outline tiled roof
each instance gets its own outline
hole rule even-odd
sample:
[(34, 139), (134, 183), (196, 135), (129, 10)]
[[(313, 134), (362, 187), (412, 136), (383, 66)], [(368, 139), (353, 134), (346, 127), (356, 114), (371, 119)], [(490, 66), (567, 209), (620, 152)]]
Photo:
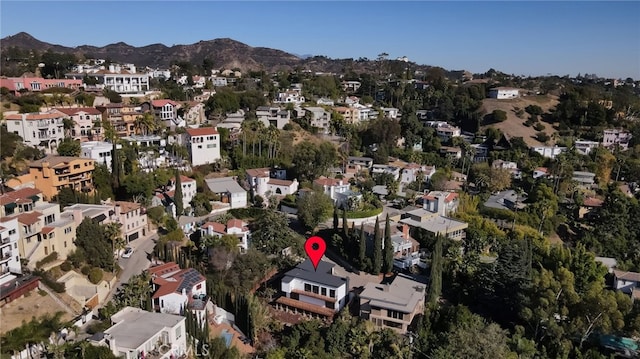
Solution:
[(174, 106), (175, 106), (179, 105), (175, 102), (171, 100), (167, 99), (161, 99), (159, 100), (155, 100), (151, 101), (152, 106), (155, 107), (162, 107), (166, 105), (166, 104), (170, 104)]
[(343, 181), (340, 179), (334, 179), (325, 177), (321, 177), (315, 180), (314, 179), (314, 183), (321, 186), (335, 186), (339, 185)]
[(223, 224), (216, 222), (207, 222), (201, 227), (208, 230), (210, 226), (211, 228), (212, 226), (212, 230), (217, 233), (226, 234), (226, 226)]
[(614, 270), (614, 274), (617, 279), (628, 281), (640, 282), (640, 273), (634, 272), (624, 271), (618, 270)]
[(600, 199), (593, 197), (588, 197), (584, 199), (583, 206), (588, 207), (601, 207), (604, 201)]
[(254, 169), (247, 169), (246, 172), (249, 176), (254, 177), (269, 177), (269, 174), (270, 168), (258, 168)]
[(242, 229), (245, 225), (245, 224), (242, 220), (238, 219), (230, 219), (227, 224), (227, 228), (240, 228)]
[(65, 156), (49, 155), (45, 157), (45, 158), (31, 162), (30, 167), (38, 168), (42, 168), (44, 162), (49, 162), (49, 167), (53, 167), (60, 164), (67, 164), (73, 161), (79, 160), (86, 161), (90, 161), (94, 164), (95, 160), (88, 158), (75, 157), (69, 156)]
[(293, 183), (293, 181), (287, 180), (275, 179), (271, 178), (270, 180), (269, 178), (268, 184), (270, 184), (280, 186), (291, 186)]
[(115, 201), (116, 205), (119, 205), (121, 209), (121, 213), (126, 213), (134, 211), (141, 208), (141, 204), (137, 203), (121, 201)]
[(164, 264), (152, 267), (148, 269), (148, 272), (153, 276), (157, 276), (162, 277), (162, 276), (170, 273), (175, 272), (180, 270), (179, 266), (174, 262), (169, 262)]
[(153, 295), (153, 298), (157, 298), (176, 292), (181, 294), (183, 289), (185, 289), (187, 293), (190, 293), (194, 285), (206, 281), (206, 278), (196, 270), (192, 268), (187, 268), (179, 271), (169, 277), (159, 278), (154, 278), (153, 280), (155, 284), (159, 286), (159, 287)]
[(93, 107), (81, 107), (77, 108), (56, 108), (56, 110), (70, 116), (82, 112), (93, 115), (100, 115), (101, 113), (100, 111)]
[(26, 120), (37, 120), (52, 119), (56, 119), (62, 117), (63, 113), (31, 113), (27, 114), (19, 114), (8, 115), (4, 118), (7, 120), (21, 120), (23, 119), (23, 115)]
[(41, 231), (42, 234), (47, 234), (53, 231), (55, 229), (52, 227), (45, 226), (47, 227), (43, 227)]
[(216, 128), (212, 127), (204, 127), (200, 128), (190, 128), (185, 131), (191, 136), (198, 136), (213, 135), (218, 134)]
[(27, 199), (32, 196), (38, 195), (42, 193), (40, 190), (33, 188), (25, 188), (14, 191), (6, 193), (0, 197), (0, 205), (5, 205), (9, 203), (14, 203), (21, 199)]
[[(182, 175), (180, 175), (180, 178), (182, 183), (189, 182), (194, 182), (195, 180), (195, 179)], [(169, 180), (173, 183), (175, 183), (175, 176), (174, 176)]]
[(27, 225), (31, 225), (36, 223), (40, 220), (40, 216), (42, 216), (42, 212), (33, 211), (35, 212), (23, 213), (15, 217), (16, 218), (17, 218), (20, 223)]

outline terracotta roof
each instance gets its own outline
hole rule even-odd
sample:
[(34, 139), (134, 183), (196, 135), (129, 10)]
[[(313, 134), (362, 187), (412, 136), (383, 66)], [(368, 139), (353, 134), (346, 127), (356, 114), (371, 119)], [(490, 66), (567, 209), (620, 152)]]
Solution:
[(27, 120), (35, 120), (54, 119), (61, 118), (63, 114), (61, 113), (30, 113), (28, 114), (17, 114), (9, 115), (5, 116), (6, 120), (21, 120), (24, 118)]
[[(195, 182), (195, 179), (182, 175), (180, 175), (180, 178), (182, 183), (189, 182)], [(173, 184), (175, 181), (175, 176), (174, 176), (170, 178), (170, 180)]]
[(604, 201), (601, 199), (600, 199), (593, 197), (588, 197), (584, 199), (583, 206), (588, 207), (601, 207)]
[(179, 105), (175, 102), (171, 100), (167, 99), (161, 99), (159, 100), (155, 100), (151, 101), (152, 106), (155, 107), (162, 107), (166, 105), (166, 104), (170, 104), (174, 106), (175, 106)]
[(209, 227), (212, 227), (212, 230), (217, 233), (224, 234), (226, 234), (226, 226), (223, 224), (216, 222), (207, 222), (201, 227), (208, 230)]
[(135, 203), (134, 202), (116, 201), (115, 204), (120, 206), (121, 210), (121, 213), (126, 213), (134, 211), (141, 208), (141, 204)]
[(617, 270), (614, 269), (614, 274), (617, 279), (628, 281), (640, 282), (640, 273), (634, 272), (625, 271)]
[(293, 182), (294, 181), (287, 180), (275, 179), (271, 178), (273, 179), (269, 179), (268, 184), (276, 185), (281, 186), (291, 186)]
[(535, 171), (544, 172), (544, 173), (548, 173), (548, 169), (545, 167), (539, 167), (535, 169)]
[(56, 166), (60, 164), (67, 164), (73, 161), (81, 160), (82, 161), (90, 161), (94, 164), (95, 160), (88, 158), (75, 157), (69, 156), (65, 156), (49, 155), (45, 157), (45, 158), (31, 162), (30, 167), (38, 168), (42, 168), (44, 162), (48, 162), (50, 167)]
[(40, 216), (42, 216), (42, 212), (33, 211), (35, 212), (23, 213), (15, 217), (19, 220), (17, 221), (23, 224), (30, 225), (37, 223), (40, 219)]
[(270, 168), (259, 168), (255, 169), (247, 169), (246, 172), (249, 176), (254, 177), (269, 177), (269, 174)]
[[(188, 294), (191, 290), (193, 285), (206, 281), (206, 278), (196, 270), (192, 268), (187, 268), (174, 274), (169, 277), (159, 278), (157, 277), (153, 279), (154, 283), (160, 287), (153, 293), (153, 298), (157, 298), (176, 292), (180, 294), (182, 290), (181, 287), (185, 288)], [(183, 286), (185, 279), (187, 287)]]
[(227, 222), (227, 228), (241, 228), (241, 230), (244, 226), (245, 225), (243, 221), (239, 219), (232, 219)]
[(218, 134), (216, 128), (212, 127), (204, 127), (200, 128), (190, 128), (185, 131), (191, 136), (198, 136), (213, 135)]
[(6, 193), (0, 197), (0, 205), (5, 205), (9, 203), (14, 203), (21, 199), (26, 199), (32, 196), (39, 195), (43, 192), (35, 188), (24, 188), (15, 191)]
[(180, 270), (179, 266), (174, 262), (170, 262), (163, 264), (152, 267), (148, 269), (148, 272), (153, 276), (157, 276), (162, 277), (162, 276), (170, 273), (175, 272)]
[(56, 110), (63, 113), (67, 115), (74, 115), (80, 112), (84, 112), (93, 115), (100, 115), (101, 113), (100, 111), (93, 107), (81, 107), (79, 108), (56, 108)]
[[(454, 192), (448, 192), (445, 198), (445, 203), (450, 202), (454, 200), (458, 197), (458, 193)], [(431, 192), (428, 194), (423, 196), (424, 199), (431, 200), (436, 200), (437, 198), (436, 196), (431, 194)]]
[(314, 179), (314, 183), (321, 186), (335, 186), (340, 185), (341, 179), (334, 179), (325, 177), (321, 177), (315, 180)]
[(43, 227), (41, 231), (42, 234), (47, 234), (53, 231), (55, 229), (52, 227), (45, 226), (47, 227)]

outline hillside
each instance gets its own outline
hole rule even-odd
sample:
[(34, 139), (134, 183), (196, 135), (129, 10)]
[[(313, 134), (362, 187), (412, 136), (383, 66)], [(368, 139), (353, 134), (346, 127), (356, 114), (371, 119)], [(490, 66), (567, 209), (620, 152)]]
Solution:
[[(525, 142), (530, 146), (539, 146), (544, 144), (536, 140), (535, 136), (538, 131), (532, 127), (528, 127), (524, 125), (529, 115), (525, 113), (521, 118), (516, 115), (517, 109), (523, 109), (530, 105), (536, 105), (541, 107), (547, 115), (558, 103), (558, 98), (554, 96), (549, 95), (545, 96), (528, 96), (515, 99), (504, 100), (490, 99), (484, 99), (480, 111), (489, 114), (495, 110), (501, 110), (507, 112), (507, 119), (502, 122), (483, 125), (481, 129), (488, 127), (493, 127), (501, 130), (502, 132), (510, 137), (522, 137)], [(557, 131), (552, 127), (555, 125), (540, 121), (546, 127), (543, 131), (552, 138), (546, 145), (554, 145), (553, 134)]]

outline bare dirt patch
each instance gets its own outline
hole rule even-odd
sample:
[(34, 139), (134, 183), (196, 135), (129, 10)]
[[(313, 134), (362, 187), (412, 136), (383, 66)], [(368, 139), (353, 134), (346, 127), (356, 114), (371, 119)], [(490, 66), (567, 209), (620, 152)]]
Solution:
[[(522, 119), (516, 115), (516, 108), (523, 109), (530, 105), (535, 105), (540, 106), (545, 113), (549, 113), (559, 102), (557, 97), (553, 96), (528, 96), (515, 99), (504, 100), (490, 99), (483, 100), (481, 111), (488, 114), (496, 110), (506, 111), (507, 118), (504, 122), (490, 124), (482, 127), (482, 129), (489, 127), (494, 127), (510, 137), (522, 137), (527, 145), (532, 146), (539, 146), (544, 144), (534, 138), (538, 131), (532, 127), (528, 127), (524, 125), (529, 115), (525, 113)], [(552, 138), (546, 145), (553, 145), (553, 134), (557, 131), (552, 127), (556, 125), (540, 121), (545, 127), (543, 131)]]
[(18, 299), (0, 308), (0, 333), (4, 334), (12, 329), (19, 327), (23, 321), (30, 321), (33, 316), (37, 318), (46, 314), (52, 315), (58, 312), (64, 312), (61, 319), (64, 321), (73, 319), (73, 317), (60, 306), (48, 295), (43, 296), (39, 294), (37, 289), (32, 291), (29, 295)]

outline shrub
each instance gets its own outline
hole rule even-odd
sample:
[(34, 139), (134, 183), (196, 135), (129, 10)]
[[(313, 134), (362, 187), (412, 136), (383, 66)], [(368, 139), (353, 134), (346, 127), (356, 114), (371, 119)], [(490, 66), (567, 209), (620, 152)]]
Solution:
[(36, 263), (36, 267), (39, 268), (40, 268), (44, 265), (52, 262), (58, 259), (58, 253), (54, 251), (45, 257), (41, 260)]
[(536, 131), (542, 131), (546, 128), (545, 127), (544, 125), (540, 123), (536, 123), (533, 127)]
[(147, 216), (156, 224), (162, 223), (162, 220), (165, 214), (165, 209), (161, 206), (155, 206), (157, 207), (152, 207), (147, 209)]
[(248, 207), (250, 208), (241, 208), (231, 209), (227, 212), (230, 214), (235, 218), (240, 219), (244, 219), (255, 218), (259, 216), (259, 215), (263, 213), (264, 209), (260, 208), (252, 207)]
[(79, 248), (76, 249), (76, 250), (72, 252), (67, 256), (67, 260), (70, 261), (74, 268), (80, 268), (80, 267), (86, 259), (83, 251)]
[(549, 141), (550, 138), (546, 133), (542, 132), (538, 132), (535, 138), (539, 141), (544, 143), (545, 142)]
[(66, 289), (65, 287), (65, 283), (60, 283), (55, 281), (48, 272), (45, 272), (39, 269), (37, 269), (33, 271), (33, 275), (40, 277), (41, 282), (58, 293), (64, 293)]
[(372, 208), (374, 209), (370, 209), (361, 211), (350, 211), (352, 212), (347, 211), (346, 217), (349, 219), (367, 218), (370, 217), (379, 215), (383, 210), (383, 208)]
[(507, 118), (507, 114), (505, 111), (501, 110), (494, 110), (492, 113), (493, 120), (496, 122), (502, 122), (506, 120)]
[(82, 267), (81, 272), (83, 275), (87, 275), (88, 276), (91, 270), (91, 267), (88, 265), (86, 265)]
[(66, 272), (70, 271), (71, 270), (73, 266), (71, 262), (67, 261), (65, 261), (60, 265), (60, 269)]
[(49, 294), (45, 291), (41, 289), (39, 289), (38, 292), (38, 294), (42, 295), (40, 296), (45, 296)]
[(88, 277), (91, 283), (96, 284), (97, 284), (102, 280), (103, 276), (103, 271), (99, 268), (95, 267), (90, 270)]

